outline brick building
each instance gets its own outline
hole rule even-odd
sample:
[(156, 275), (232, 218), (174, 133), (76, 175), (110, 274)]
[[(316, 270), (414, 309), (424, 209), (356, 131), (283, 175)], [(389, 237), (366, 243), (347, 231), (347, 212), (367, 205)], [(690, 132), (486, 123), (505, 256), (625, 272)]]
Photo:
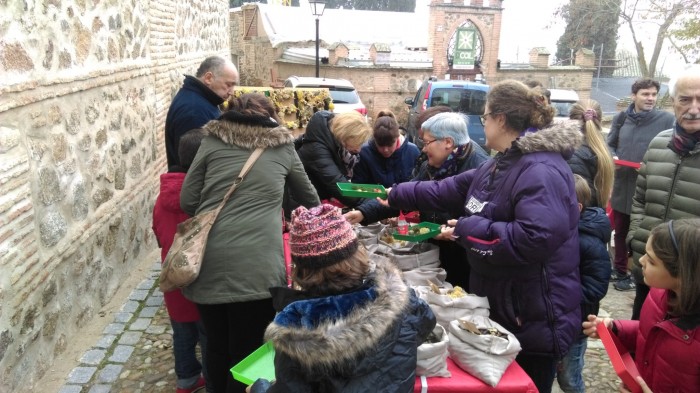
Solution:
[[(454, 79), (484, 80), (489, 83), (508, 78), (523, 80), (533, 79), (540, 80), (545, 86), (577, 90), (581, 98), (589, 98), (593, 68), (593, 57), (581, 54), (583, 61), (579, 66), (549, 67), (549, 53), (540, 48), (535, 48), (529, 64), (509, 65), (500, 66), (498, 57), (503, 7), (503, 0), (432, 0), (428, 8), (411, 13), (326, 9), (320, 20), (320, 76), (348, 79), (354, 84), (368, 109), (369, 115), (388, 108), (399, 116), (400, 121), (406, 118), (408, 111), (403, 99), (415, 94), (422, 81), (431, 76)], [(261, 4), (247, 4), (231, 11), (231, 52), (233, 60), (239, 65), (243, 84), (254, 86), (279, 86), (288, 75), (313, 76), (315, 72), (315, 19), (308, 8)], [(455, 60), (458, 37), (463, 30), (473, 35), (473, 64), (460, 67)]]

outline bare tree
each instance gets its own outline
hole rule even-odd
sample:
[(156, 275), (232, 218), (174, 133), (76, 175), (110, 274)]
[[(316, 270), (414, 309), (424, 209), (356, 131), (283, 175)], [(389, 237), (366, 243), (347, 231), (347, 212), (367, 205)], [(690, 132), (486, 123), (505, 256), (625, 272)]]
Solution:
[[(684, 49), (680, 46), (675, 46), (672, 37), (674, 25), (680, 30), (682, 24), (689, 20), (697, 19), (699, 14), (700, 0), (625, 0), (622, 5), (620, 17), (630, 30), (634, 43), (641, 72), (645, 77), (652, 77), (656, 76), (656, 70), (660, 54), (665, 40), (669, 38), (669, 43), (680, 52)], [(647, 63), (643, 45), (637, 30), (641, 22), (645, 22), (652, 28), (656, 28), (656, 36), (650, 59)]]
[(684, 14), (687, 18), (681, 22), (679, 27), (671, 30), (668, 38), (671, 44), (678, 53), (682, 56), (686, 63), (695, 63), (700, 64), (700, 20), (697, 19), (697, 16), (689, 18)]

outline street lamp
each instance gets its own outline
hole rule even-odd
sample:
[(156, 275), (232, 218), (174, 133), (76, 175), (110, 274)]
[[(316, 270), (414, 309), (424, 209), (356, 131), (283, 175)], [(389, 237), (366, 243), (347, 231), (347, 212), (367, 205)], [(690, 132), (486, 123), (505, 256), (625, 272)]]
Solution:
[(319, 17), (322, 16), (325, 9), (325, 1), (311, 0), (309, 2), (311, 9), (312, 14), (316, 17), (315, 23), (316, 29), (316, 36), (315, 47), (316, 51), (315, 64), (315, 76), (319, 78), (319, 63), (320, 59), (319, 54)]

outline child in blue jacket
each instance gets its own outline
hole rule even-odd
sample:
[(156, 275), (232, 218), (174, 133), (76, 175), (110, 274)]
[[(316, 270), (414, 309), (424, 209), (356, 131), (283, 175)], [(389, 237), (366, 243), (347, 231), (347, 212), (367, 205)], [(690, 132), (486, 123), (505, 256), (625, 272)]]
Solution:
[[(597, 207), (588, 207), (591, 200), (591, 190), (586, 180), (579, 175), (575, 174), (575, 189), (581, 214), (578, 227), (579, 232), (580, 264), (579, 268), (583, 298), (581, 305), (582, 321), (587, 321), (587, 316), (598, 314), (601, 299), (606, 295), (611, 271), (610, 257), (606, 245), (610, 238), (612, 229), (608, 218), (604, 209)], [(559, 365), (557, 372), (557, 380), (560, 387), (565, 393), (583, 393), (585, 388), (582, 376), (582, 372), (584, 365), (584, 356), (587, 346), (587, 336), (582, 332), (573, 343)]]

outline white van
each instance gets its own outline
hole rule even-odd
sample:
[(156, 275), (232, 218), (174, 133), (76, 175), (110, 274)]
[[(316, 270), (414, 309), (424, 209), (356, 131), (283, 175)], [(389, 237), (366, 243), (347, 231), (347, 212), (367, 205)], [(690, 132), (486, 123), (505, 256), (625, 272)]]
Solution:
[(551, 104), (556, 110), (555, 115), (557, 117), (569, 117), (569, 113), (572, 106), (579, 100), (579, 96), (574, 90), (558, 89), (549, 89), (551, 94), (550, 98)]
[(306, 77), (291, 76), (285, 80), (284, 87), (295, 88), (328, 88), (334, 105), (333, 113), (339, 113), (348, 112), (353, 110), (358, 112), (365, 116), (367, 115), (367, 111), (352, 83), (344, 79), (338, 79)]

